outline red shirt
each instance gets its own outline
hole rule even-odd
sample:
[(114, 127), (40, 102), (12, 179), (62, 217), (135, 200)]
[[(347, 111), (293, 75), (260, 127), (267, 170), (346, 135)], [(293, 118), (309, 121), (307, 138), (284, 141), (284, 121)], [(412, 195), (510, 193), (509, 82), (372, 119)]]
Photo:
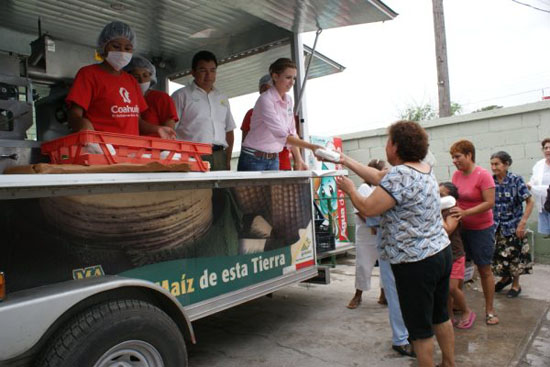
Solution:
[(81, 68), (78, 72), (65, 102), (70, 106), (74, 103), (84, 109), (84, 117), (90, 120), (95, 130), (134, 135), (139, 135), (139, 117), (141, 112), (145, 111), (148, 107), (142, 94), (139, 85), (133, 76), (125, 72), (118, 75), (111, 74), (101, 68), (98, 63)]
[(243, 122), (241, 126), (241, 130), (244, 131), (248, 132), (250, 130), (251, 118), (253, 111), (253, 109), (250, 109), (245, 115)]
[[(285, 146), (279, 154), (279, 170), (290, 170), (292, 169), (290, 156), (290, 152)], [(250, 129), (251, 117), (254, 109), (250, 109), (245, 115), (243, 122), (241, 126), (241, 130), (248, 132)]]
[[(467, 175), (460, 171), (455, 171), (452, 178), (452, 183), (458, 188), (459, 196), (457, 203), (460, 208), (466, 210), (476, 206), (483, 202), (482, 191), (496, 187), (493, 178), (489, 172), (481, 167), (476, 166), (471, 174)], [(493, 217), (492, 208), (486, 211), (475, 215), (466, 216), (462, 218), (462, 228), (469, 230), (480, 230), (488, 228), (493, 225)]]
[[(171, 119), (177, 122), (178, 120), (178, 116), (173, 99), (165, 92), (149, 89), (145, 95), (145, 100), (149, 108), (141, 114), (142, 119), (154, 125), (159, 125)], [(158, 134), (150, 134), (150, 136), (158, 136)]]

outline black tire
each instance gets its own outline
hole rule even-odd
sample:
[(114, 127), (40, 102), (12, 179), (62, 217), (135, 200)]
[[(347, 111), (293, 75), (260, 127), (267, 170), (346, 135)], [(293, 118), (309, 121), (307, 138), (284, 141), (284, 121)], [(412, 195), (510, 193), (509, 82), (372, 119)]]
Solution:
[[(132, 361), (142, 360), (140, 366), (161, 367), (187, 367), (187, 354), (183, 337), (177, 326), (170, 317), (161, 310), (151, 304), (137, 300), (115, 300), (96, 305), (83, 312), (71, 321), (54, 336), (37, 363), (37, 367), (92, 367), (110, 365), (102, 362), (107, 359), (115, 361), (117, 356), (132, 365)], [(152, 362), (161, 360), (161, 363)]]

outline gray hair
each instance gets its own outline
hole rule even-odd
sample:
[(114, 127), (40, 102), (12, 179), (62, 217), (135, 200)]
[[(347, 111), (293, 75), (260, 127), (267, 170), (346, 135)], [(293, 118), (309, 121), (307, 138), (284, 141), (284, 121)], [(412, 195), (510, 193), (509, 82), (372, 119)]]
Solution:
[(498, 159), (503, 163), (508, 165), (509, 166), (513, 165), (512, 164), (512, 159), (510, 155), (507, 152), (503, 151), (499, 151), (497, 152), (492, 154), (490, 158), (491, 159), (497, 158)]

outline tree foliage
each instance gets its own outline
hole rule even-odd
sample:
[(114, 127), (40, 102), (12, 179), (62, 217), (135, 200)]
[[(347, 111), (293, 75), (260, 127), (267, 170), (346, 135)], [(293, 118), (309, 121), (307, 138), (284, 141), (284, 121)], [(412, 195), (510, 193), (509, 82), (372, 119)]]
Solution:
[[(428, 103), (428, 104), (419, 105), (415, 106), (410, 106), (400, 113), (400, 118), (404, 120), (417, 121), (425, 121), (434, 119), (438, 117), (438, 113), (436, 109), (432, 105)], [(461, 114), (462, 110), (462, 107), (459, 103), (451, 102), (451, 115)]]
[(474, 111), (473, 112), (473, 113), (487, 111), (491, 110), (498, 109), (502, 108), (504, 106), (494, 105), (490, 105), (478, 109)]

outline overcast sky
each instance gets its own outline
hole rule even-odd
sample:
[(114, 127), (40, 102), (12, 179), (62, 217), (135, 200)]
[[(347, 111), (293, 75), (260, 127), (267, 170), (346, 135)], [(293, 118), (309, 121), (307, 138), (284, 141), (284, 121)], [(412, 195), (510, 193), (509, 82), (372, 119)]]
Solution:
[[(383, 127), (398, 119), (400, 112), (410, 106), (429, 103), (437, 108), (437, 77), (431, 0), (382, 0), (399, 15), (392, 21), (325, 30), (321, 33), (316, 49), (346, 67), (345, 72), (308, 81), (306, 91), (310, 134), (330, 136)], [(518, 0), (549, 11), (545, 12), (521, 5), (511, 0), (444, 0), (445, 19), (449, 67), (451, 100), (463, 106), (463, 114), (488, 105), (511, 106), (540, 101), (543, 93), (550, 96), (550, 0)], [(257, 94), (231, 99), (231, 106), (238, 129), (246, 111), (254, 105)], [(304, 34), (304, 43), (313, 47), (313, 34)], [(236, 142), (240, 142), (240, 131), (236, 129)]]

